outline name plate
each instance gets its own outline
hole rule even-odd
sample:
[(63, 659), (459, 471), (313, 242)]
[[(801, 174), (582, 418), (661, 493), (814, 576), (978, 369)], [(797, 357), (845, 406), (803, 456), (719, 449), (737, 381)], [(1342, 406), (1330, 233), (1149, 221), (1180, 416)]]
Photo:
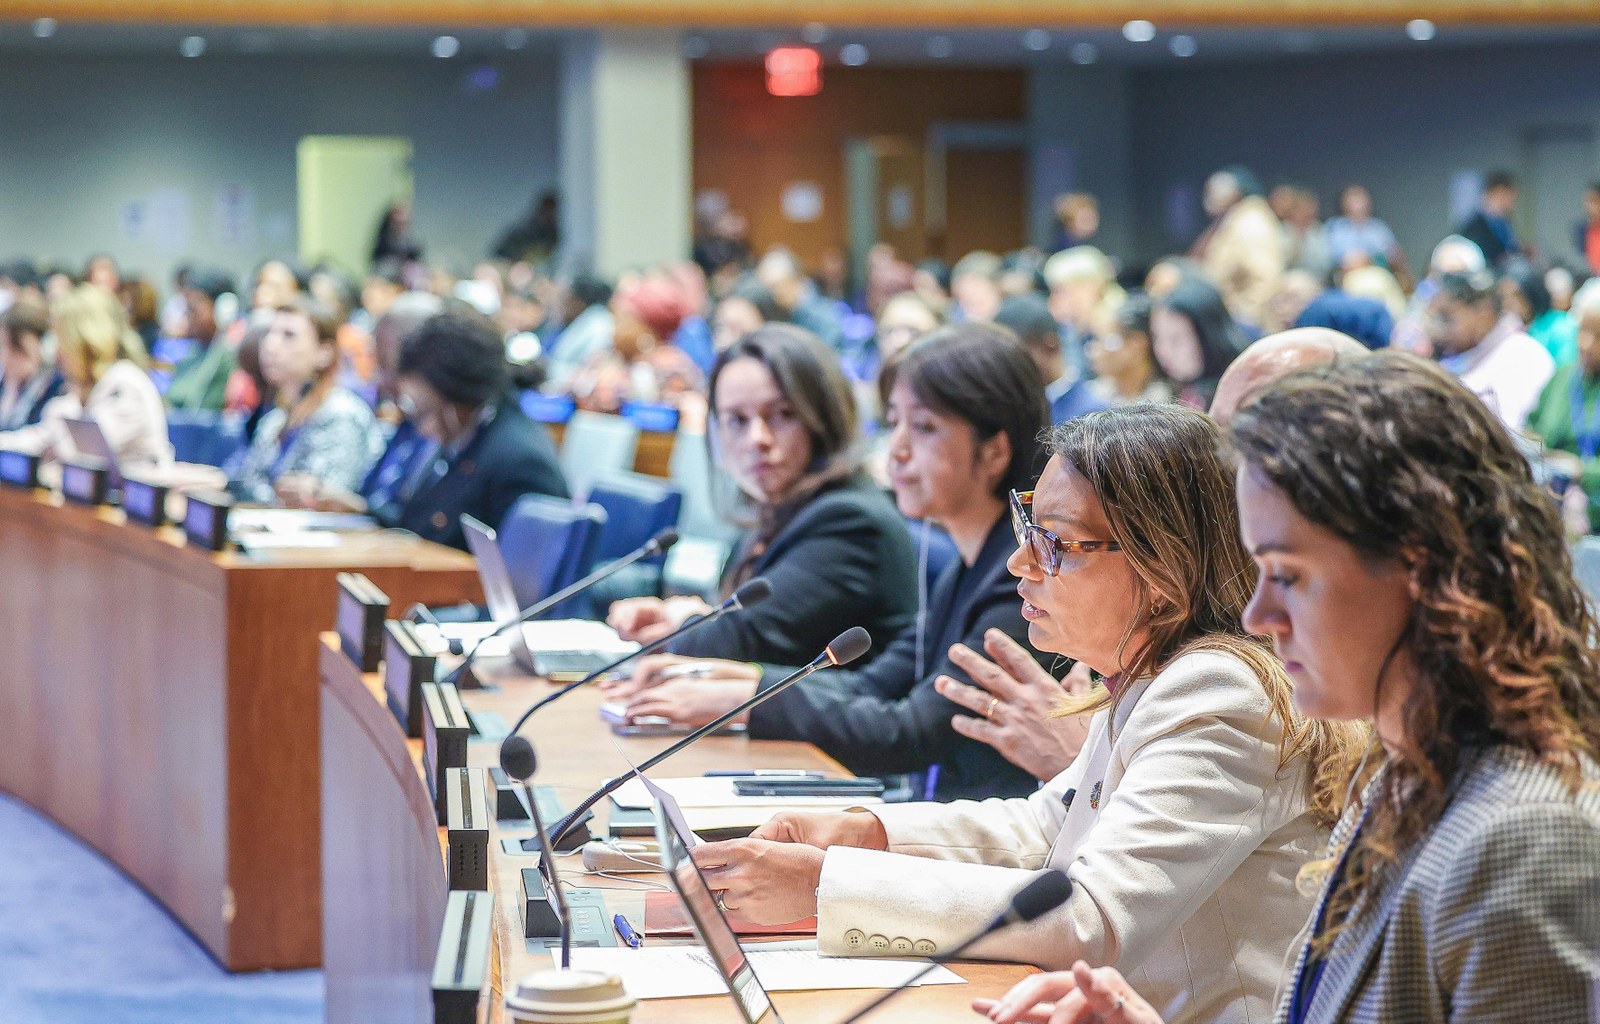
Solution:
[(0, 450), (0, 482), (10, 486), (27, 489), (33, 489), (39, 486), (38, 476), (40, 461), (39, 455), (26, 452), (8, 449)]
[(383, 651), (383, 622), (389, 606), (389, 598), (361, 573), (339, 573), (336, 578), (339, 590), (336, 619), (336, 628), (343, 652), (365, 672), (375, 672), (379, 667)]
[(412, 622), (402, 619), (384, 622), (385, 638), (383, 672), (387, 704), (408, 737), (420, 738), (422, 734), (423, 703), (421, 695), (421, 685), (434, 681), (436, 659), (423, 645)]
[(228, 515), (234, 503), (232, 497), (225, 492), (210, 490), (198, 490), (189, 493), (183, 526), (188, 542), (209, 551), (217, 552), (225, 549), (228, 538), (227, 525)]
[(453, 890), (488, 890), (488, 860), (489, 816), (481, 769), (451, 768), (445, 774), (445, 792), (447, 808), (447, 872), (449, 888)]
[(479, 1001), (489, 984), (492, 960), (493, 896), (488, 891), (450, 891), (441, 929), (432, 978), (433, 1018), (437, 1024), (477, 1024), (480, 1018)]
[(450, 768), (465, 768), (467, 764), (467, 743), (471, 727), (455, 686), (447, 683), (424, 683), (420, 687), (424, 709), (422, 728), (424, 749), (424, 772), (429, 791), (434, 799), (438, 826), (446, 826), (448, 809), (443, 781)]
[(97, 506), (105, 503), (108, 495), (109, 468), (105, 460), (81, 455), (62, 461), (62, 493), (69, 501), (86, 506)]
[(166, 506), (168, 486), (124, 473), (122, 506), (130, 520), (156, 529), (163, 526), (168, 522)]

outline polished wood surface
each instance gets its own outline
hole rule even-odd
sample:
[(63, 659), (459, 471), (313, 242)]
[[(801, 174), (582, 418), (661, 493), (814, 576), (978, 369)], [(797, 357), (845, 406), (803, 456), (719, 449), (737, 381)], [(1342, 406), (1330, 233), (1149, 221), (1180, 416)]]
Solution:
[(1592, 0), (1285, 0), (1270, 5), (1260, 0), (1102, 0), (1098, 3), (1063, 4), (1058, 0), (878, 0), (814, 0), (801, 12), (784, 0), (0, 0), (0, 20), (29, 20), (43, 15), (69, 21), (300, 25), (506, 27), (586, 25), (604, 27), (792, 27), (803, 18), (834, 26), (909, 28), (999, 27), (1116, 28), (1130, 18), (1150, 18), (1159, 24), (1241, 26), (1376, 24), (1398, 26), (1415, 17), (1431, 18), (1443, 25), (1575, 24), (1592, 22), (1596, 15)]
[[(385, 795), (325, 832), (325, 861), (328, 883), (328, 1024), (345, 1024), (380, 1019), (398, 1024), (423, 1024), (432, 1017), (394, 1015), (399, 1006), (372, 998), (369, 979), (387, 977), (406, 993), (427, 982), (437, 938), (417, 944), (421, 924), (396, 942), (393, 935), (374, 941), (362, 922), (382, 915), (341, 906), (345, 902), (402, 900), (415, 882), (394, 876), (396, 866), (439, 852), (441, 835), (425, 836), (433, 820), (419, 776), (399, 784), (416, 787), (402, 807)], [(535, 745), (540, 767), (535, 782), (552, 787), (569, 808), (600, 784), (669, 745), (676, 737), (614, 737), (598, 715), (599, 693), (591, 689), (578, 691), (540, 712), (523, 732)], [(495, 822), (490, 832), (491, 888), (494, 893), (497, 967), (481, 1018), (492, 1024), (504, 1021), (504, 991), (522, 975), (551, 966), (549, 956), (523, 939), (519, 909), (521, 869), (533, 861), (502, 853), (500, 839), (531, 837), (530, 825)], [(667, 761), (652, 774), (668, 777), (732, 768), (806, 768), (848, 774), (841, 766), (807, 744), (713, 736)], [(999, 995), (1032, 969), (1015, 965), (960, 964), (953, 967), (969, 984), (920, 988), (898, 998), (895, 1019), (935, 1022), (976, 1020), (968, 1006), (974, 997)], [(725, 996), (641, 1001), (633, 1013), (633, 1024), (736, 1024), (741, 1018)], [(774, 1001), (788, 1024), (834, 1024), (874, 995), (868, 990), (775, 993)], [(469, 711), (493, 713), (509, 723), (550, 686), (499, 668), (487, 670), (493, 687), (462, 694)], [(609, 913), (624, 913), (637, 924), (642, 922), (646, 884), (585, 876), (578, 855), (561, 857), (562, 877), (572, 885), (604, 889)], [(372, 735), (367, 774), (347, 777), (326, 773), (324, 786), (389, 787), (388, 774), (400, 762), (398, 725), (385, 709), (387, 735)], [(355, 670), (331, 635), (325, 639), (324, 705), (333, 690), (352, 695)], [(469, 766), (486, 768), (497, 763), (498, 743), (475, 740), (468, 747)], [(408, 847), (404, 854), (363, 855), (364, 846), (385, 836)], [(419, 888), (443, 883), (442, 860), (421, 868), (427, 879)], [(430, 892), (416, 909), (437, 927), (436, 909)], [(364, 684), (375, 705), (382, 699), (377, 676), (367, 676)], [(375, 821), (386, 807), (407, 821)], [(420, 743), (410, 740), (409, 753), (415, 772)], [(604, 833), (604, 803), (593, 827)], [(375, 873), (363, 878), (358, 869), (365, 863)], [(336, 870), (349, 885), (333, 885)], [(659, 884), (660, 875), (639, 877)]]
[(237, 553), (212, 554), (187, 546), (177, 530), (153, 531), (127, 523), (120, 511), (66, 506), (45, 493), (0, 492), (0, 701), (7, 720), (7, 741), (0, 745), (0, 788), (18, 795), (103, 853), (161, 901), (230, 970), (306, 968), (321, 963), (318, 636), (334, 622), (336, 572), (362, 570), (396, 603), (474, 600), (480, 595), (473, 562), (463, 554), (390, 533), (334, 550), (278, 551), (259, 558)]

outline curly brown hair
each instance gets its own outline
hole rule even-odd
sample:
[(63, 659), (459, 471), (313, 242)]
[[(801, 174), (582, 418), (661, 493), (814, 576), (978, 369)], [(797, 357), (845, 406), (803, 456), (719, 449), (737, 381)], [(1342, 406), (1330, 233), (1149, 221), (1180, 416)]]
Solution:
[[(1366, 743), (1366, 729), (1358, 725), (1309, 721), (1293, 709), (1291, 681), (1266, 640), (1248, 633), (1241, 620), (1251, 594), (1252, 562), (1241, 541), (1232, 474), (1220, 454), (1220, 431), (1208, 416), (1180, 405), (1135, 403), (1092, 413), (1054, 428), (1046, 448), (1084, 478), (1098, 499), (1111, 531), (1141, 586), (1141, 613), (1126, 626), (1119, 651), (1123, 677), (1134, 680), (1159, 672), (1183, 654), (1217, 650), (1242, 660), (1260, 680), (1283, 732), (1279, 747), (1280, 770), (1294, 763), (1305, 773), (1307, 802), (1317, 819), (1328, 825), (1338, 816), (1345, 782)], [(1065, 701), (1057, 713), (1078, 714), (1115, 704), (1116, 696), (1100, 689), (1087, 698)], [(1134, 635), (1143, 630), (1144, 640), (1130, 650)]]
[(1363, 892), (1380, 884), (1401, 853), (1422, 838), (1443, 813), (1452, 779), (1482, 747), (1503, 744), (1558, 768), (1575, 791), (1581, 784), (1582, 761), (1600, 751), (1600, 656), (1596, 620), (1575, 580), (1558, 510), (1496, 415), (1437, 365), (1405, 353), (1384, 352), (1359, 361), (1293, 374), (1239, 413), (1232, 426), (1233, 444), (1243, 462), (1284, 495), (1305, 519), (1333, 533), (1368, 559), (1408, 564), (1416, 597), (1408, 622), (1380, 669), (1379, 687), (1402, 652), (1413, 667), (1412, 689), (1403, 701), (1400, 727), (1369, 795), (1368, 816), (1328, 907), (1320, 952), (1353, 917)]

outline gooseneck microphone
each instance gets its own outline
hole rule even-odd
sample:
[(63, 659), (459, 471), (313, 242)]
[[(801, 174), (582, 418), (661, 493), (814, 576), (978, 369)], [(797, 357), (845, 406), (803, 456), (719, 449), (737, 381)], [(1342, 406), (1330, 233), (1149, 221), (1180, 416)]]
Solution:
[(939, 966), (957, 958), (973, 945), (995, 932), (1015, 924), (1030, 922), (1063, 905), (1071, 895), (1073, 885), (1066, 873), (1058, 869), (1048, 869), (1015, 893), (1006, 909), (976, 934), (949, 951), (932, 958), (932, 962), (903, 984), (884, 993), (844, 1020), (841, 1024), (855, 1024), (913, 985)]
[(478, 651), (482, 649), (485, 642), (521, 625), (638, 561), (664, 553), (678, 541), (678, 532), (670, 527), (660, 531), (644, 544), (627, 555), (595, 570), (581, 579), (521, 611), (513, 619), (500, 624), (469, 651), (464, 659), (442, 679), (442, 683), (455, 683), (474, 662)]
[(541, 872), (544, 876), (549, 897), (553, 902), (560, 926), (561, 964), (562, 969), (570, 969), (571, 939), (571, 919), (557, 873), (553, 844), (544, 826), (541, 813), (530, 782), (537, 769), (537, 757), (529, 740), (519, 736), (512, 736), (502, 743), (500, 750), (500, 766), (507, 775), (521, 784), (530, 812), (540, 847)]
[[(409, 607), (404, 616), (418, 622), (426, 622), (440, 631), (440, 635), (444, 636), (444, 624), (425, 604), (418, 602)], [(449, 636), (446, 640), (448, 652), (454, 656), (462, 656), (465, 652), (463, 642), (458, 638)]]
[(769, 688), (758, 692), (742, 703), (643, 762), (631, 771), (611, 780), (592, 794), (552, 828), (551, 845), (557, 845), (594, 805), (619, 788), (635, 775), (639, 775), (708, 735), (724, 727), (756, 706), (792, 685), (822, 669), (844, 665), (861, 657), (871, 646), (871, 637), (863, 627), (855, 626), (840, 634), (811, 662)]
[(659, 650), (676, 638), (710, 623), (729, 613), (758, 605), (771, 597), (772, 587), (765, 577), (757, 577), (746, 582), (732, 595), (709, 613), (693, 618), (672, 632), (545, 696), (528, 708), (509, 731), (514, 736), (538, 710), (571, 692), (588, 684), (633, 660)]

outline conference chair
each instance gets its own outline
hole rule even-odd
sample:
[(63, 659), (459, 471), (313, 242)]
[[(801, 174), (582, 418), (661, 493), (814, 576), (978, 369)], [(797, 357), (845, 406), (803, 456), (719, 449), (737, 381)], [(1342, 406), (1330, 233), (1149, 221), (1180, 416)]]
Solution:
[(179, 462), (223, 467), (245, 447), (242, 418), (208, 410), (168, 410), (167, 417), (169, 441), (173, 446), (175, 459)]
[(640, 431), (637, 425), (621, 417), (577, 410), (567, 422), (559, 456), (561, 468), (573, 493), (585, 493), (596, 478), (632, 470)]
[[(594, 562), (594, 552), (607, 519), (606, 511), (595, 504), (576, 504), (544, 495), (525, 495), (508, 511), (498, 531), (498, 539), (519, 607), (526, 607), (581, 578)], [(570, 618), (582, 613), (574, 599), (552, 608), (546, 618)]]
[(739, 530), (719, 512), (719, 508), (732, 508), (734, 499), (730, 484), (719, 489), (719, 476), (713, 472), (705, 436), (679, 431), (669, 462), (669, 476), (683, 494), (682, 512), (679, 519), (680, 541), (668, 554), (664, 571), (664, 589), (669, 593), (705, 595), (715, 589)]
[[(595, 564), (599, 565), (623, 557), (645, 543), (660, 530), (678, 525), (683, 499), (682, 490), (668, 481), (640, 474), (629, 472), (605, 476), (595, 481), (584, 500), (605, 510), (607, 518), (595, 549)], [(591, 606), (592, 613), (601, 616), (612, 601), (635, 596), (661, 596), (665, 555), (641, 561), (624, 569), (595, 588)]]
[(1581, 587), (1593, 606), (1600, 609), (1600, 536), (1587, 536), (1578, 540), (1574, 547), (1574, 573)]

